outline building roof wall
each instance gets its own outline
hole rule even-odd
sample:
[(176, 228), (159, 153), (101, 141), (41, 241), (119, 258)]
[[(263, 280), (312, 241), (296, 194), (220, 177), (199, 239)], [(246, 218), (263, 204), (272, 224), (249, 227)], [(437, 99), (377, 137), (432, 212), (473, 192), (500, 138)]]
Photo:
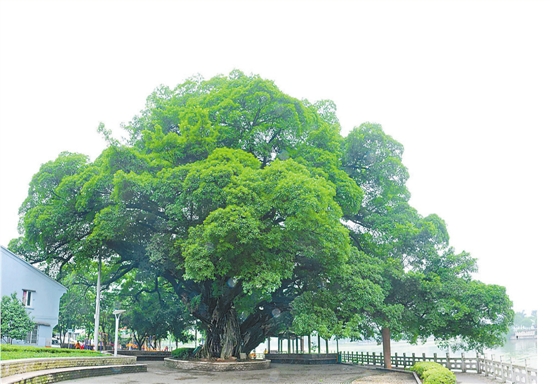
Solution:
[(23, 294), (23, 290), (32, 291), (32, 301), (31, 306), (26, 308), (29, 314), (35, 323), (48, 324), (53, 328), (58, 323), (59, 307), (59, 302), (61, 297), (67, 290), (67, 288), (4, 247), (0, 245), (0, 252), (1, 256), (0, 269), (1, 282), (0, 287), (0, 292), (1, 296), (10, 295), (15, 292), (18, 298), (22, 300)]

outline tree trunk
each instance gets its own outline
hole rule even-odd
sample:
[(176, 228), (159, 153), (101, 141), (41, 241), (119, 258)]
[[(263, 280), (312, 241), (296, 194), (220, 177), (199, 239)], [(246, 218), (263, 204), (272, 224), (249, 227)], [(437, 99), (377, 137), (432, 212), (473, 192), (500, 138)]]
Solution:
[(134, 338), (135, 342), (138, 347), (138, 351), (139, 349), (141, 351), (145, 342), (145, 336), (139, 337), (138, 336), (135, 332), (134, 334)]
[[(255, 311), (240, 323), (234, 308), (234, 300), (244, 291), (240, 282), (230, 288), (227, 284), (220, 284), (216, 282), (204, 283), (200, 289), (200, 294), (190, 294), (186, 289), (198, 289), (198, 287), (186, 287), (182, 285), (178, 285), (176, 280), (167, 276), (168, 280), (172, 282), (175, 290), (194, 317), (201, 322), (205, 330), (205, 342), (199, 355), (209, 358), (221, 358), (226, 359), (232, 356), (238, 357), (240, 353), (248, 354), (269, 336), (277, 336), (283, 324), (289, 325), (291, 317), (284, 315), (290, 308), (291, 299), (284, 296), (284, 288), (280, 289), (278, 301), (264, 302), (259, 304)], [(219, 287), (214, 289), (214, 285)], [(214, 290), (217, 294), (213, 295)], [(198, 303), (196, 299), (200, 299)]]
[(387, 369), (392, 369), (391, 360), (391, 356), (390, 335), (390, 329), (387, 327), (383, 327), (382, 330), (383, 351), (384, 359), (384, 367)]
[(241, 337), (239, 325), (235, 309), (231, 308), (227, 311), (214, 311), (211, 318), (210, 322), (206, 327), (206, 336), (205, 351), (206, 357), (215, 358), (227, 359), (233, 356), (237, 356), (241, 348)]
[(284, 322), (285, 316), (273, 316), (272, 311), (279, 308), (271, 303), (262, 303), (262, 310), (258, 310), (247, 317), (240, 326), (242, 342), (241, 352), (248, 354), (269, 336), (279, 335), (278, 334)]

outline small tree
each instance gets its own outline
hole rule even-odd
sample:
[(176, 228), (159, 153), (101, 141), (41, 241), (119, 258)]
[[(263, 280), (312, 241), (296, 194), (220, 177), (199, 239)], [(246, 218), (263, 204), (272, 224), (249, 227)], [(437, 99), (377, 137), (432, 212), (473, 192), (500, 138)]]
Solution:
[(27, 313), (21, 301), (17, 297), (16, 293), (14, 293), (10, 296), (2, 296), (0, 315), (1, 323), (1, 336), (3, 339), (11, 344), (12, 339), (22, 340), (26, 338), (27, 334), (32, 331), (34, 327), (34, 323)]

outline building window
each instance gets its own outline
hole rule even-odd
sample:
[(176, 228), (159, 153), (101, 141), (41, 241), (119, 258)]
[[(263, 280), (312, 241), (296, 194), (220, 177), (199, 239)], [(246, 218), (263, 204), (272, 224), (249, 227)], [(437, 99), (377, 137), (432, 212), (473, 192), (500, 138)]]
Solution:
[(30, 332), (27, 334), (26, 343), (29, 344), (35, 344), (37, 343), (38, 325), (35, 325), (34, 329)]
[(22, 301), (25, 307), (32, 307), (32, 302), (34, 291), (27, 290), (23, 290), (23, 296)]

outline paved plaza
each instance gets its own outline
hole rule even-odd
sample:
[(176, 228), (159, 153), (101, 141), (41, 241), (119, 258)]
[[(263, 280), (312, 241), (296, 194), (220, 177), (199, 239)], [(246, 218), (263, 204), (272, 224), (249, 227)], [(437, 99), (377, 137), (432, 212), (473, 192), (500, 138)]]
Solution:
[[(316, 383), (329, 384), (343, 383), (354, 384), (380, 383), (385, 384), (417, 384), (412, 375), (406, 373), (392, 372), (376, 369), (369, 369), (364, 367), (344, 364), (318, 365), (272, 364), (270, 369), (253, 371), (207, 372), (191, 370), (182, 370), (165, 367), (163, 361), (147, 361), (148, 371), (141, 373), (124, 374), (101, 377), (96, 377), (67, 381), (62, 383), (87, 384), (95, 384), (99, 383), (112, 384), (138, 384), (142, 383), (153, 384), (211, 384), (215, 383), (236, 384), (276, 383), (297, 384), (312, 384)], [(457, 384), (482, 384), (495, 382), (480, 375), (470, 374), (457, 374)]]
[[(268, 370), (214, 372), (207, 372), (192, 370), (182, 370), (165, 367), (163, 361), (146, 361), (148, 368), (147, 372), (115, 375), (66, 381), (63, 383), (86, 384), (95, 384), (99, 383), (112, 384), (136, 384), (140, 383), (155, 384), (211, 384), (215, 383), (236, 384), (248, 383), (252, 384), (261, 383), (309, 384), (318, 383), (328, 384), (337, 383), (352, 383), (357, 380), (368, 377), (379, 380), (373, 381), (361, 381), (356, 383), (371, 383), (417, 384), (413, 377), (409, 374), (398, 373), (389, 375), (382, 370), (370, 370), (363, 367), (342, 364), (320, 365), (272, 364)], [(387, 380), (383, 380), (381, 376), (386, 376)]]

